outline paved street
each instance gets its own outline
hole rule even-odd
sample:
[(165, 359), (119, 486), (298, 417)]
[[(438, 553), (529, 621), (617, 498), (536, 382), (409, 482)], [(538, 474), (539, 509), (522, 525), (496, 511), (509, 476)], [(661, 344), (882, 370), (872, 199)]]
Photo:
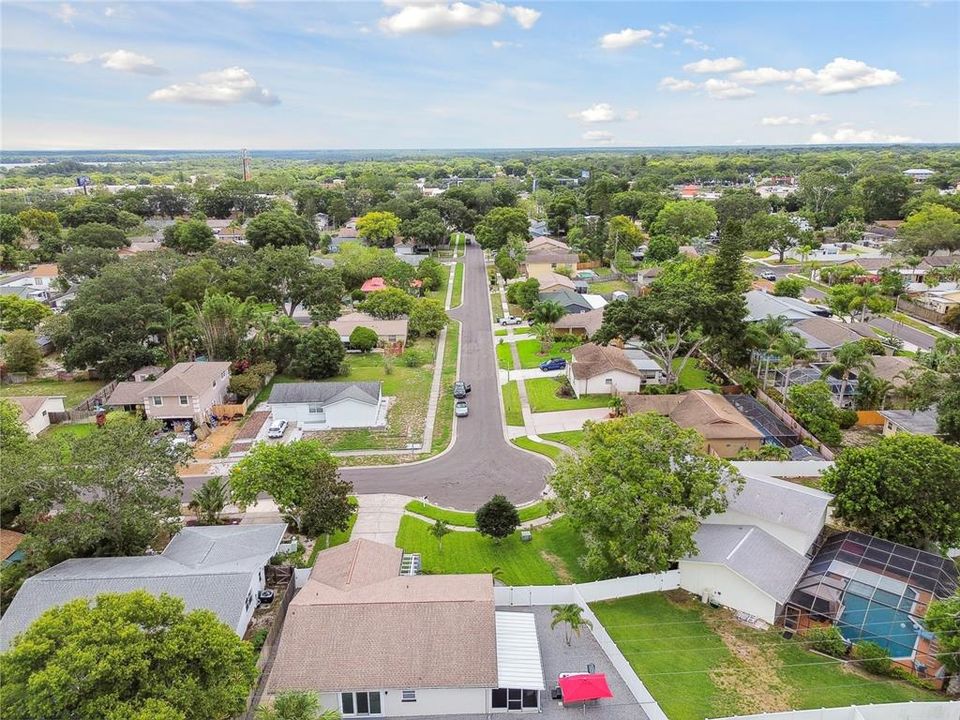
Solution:
[(545, 459), (519, 450), (507, 443), (503, 436), (499, 394), (483, 252), (477, 245), (466, 247), (463, 305), (449, 313), (464, 324), (460, 348), (461, 366), (460, 377), (473, 385), (468, 399), (470, 415), (456, 420), (456, 442), (449, 451), (435, 459), (412, 464), (375, 468), (346, 468), (342, 470), (343, 477), (350, 480), (358, 493), (397, 493), (413, 496), (427, 496), (431, 502), (460, 509), (474, 509), (498, 492), (517, 503), (538, 499), (551, 466)]
[(869, 320), (866, 322), (873, 327), (877, 328), (893, 335), (924, 350), (930, 350), (933, 346), (935, 341), (935, 337), (927, 333), (919, 331), (909, 326), (888, 318), (882, 317)]

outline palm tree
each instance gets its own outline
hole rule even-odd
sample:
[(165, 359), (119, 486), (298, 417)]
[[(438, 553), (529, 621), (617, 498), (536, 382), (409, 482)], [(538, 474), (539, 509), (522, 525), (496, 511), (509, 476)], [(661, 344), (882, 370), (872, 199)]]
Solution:
[(503, 582), (504, 576), (504, 569), (500, 566), (493, 566), (488, 572), (492, 577), (495, 583), (498, 582)]
[(451, 532), (452, 532), (447, 523), (442, 520), (436, 520), (429, 530), (430, 534), (438, 541), (438, 549), (441, 554), (442, 552), (442, 545), (443, 537)]
[(883, 297), (881, 289), (878, 285), (866, 282), (857, 286), (857, 291), (855, 297), (855, 304), (859, 305), (859, 314), (862, 320), (866, 317), (866, 313), (868, 308), (876, 312), (882, 312), (885, 305), (889, 303), (887, 299)]
[(273, 701), (272, 705), (259, 705), (255, 712), (255, 720), (340, 720), (342, 716), (338, 710), (332, 709), (322, 709), (318, 695), (314, 692), (300, 691), (285, 691), (277, 694)]
[(566, 604), (564, 605), (552, 605), (551, 610), (552, 614), (551, 629), (554, 629), (558, 624), (566, 624), (565, 635), (565, 641), (567, 646), (571, 645), (572, 633), (579, 637), (582, 627), (593, 628), (592, 622), (588, 619), (582, 616), (583, 608), (576, 604)]
[(230, 500), (229, 484), (226, 480), (216, 477), (207, 479), (198, 489), (194, 490), (188, 508), (195, 512), (198, 522), (202, 525), (219, 525), (221, 513)]
[(858, 376), (858, 383), (855, 398), (856, 408), (862, 410), (883, 410), (887, 395), (894, 389), (894, 384), (887, 380), (878, 378), (868, 370), (862, 370)]
[(548, 324), (541, 322), (534, 325), (530, 328), (540, 343), (540, 354), (548, 354), (553, 341), (553, 328)]
[(793, 367), (797, 363), (804, 365), (812, 360), (816, 356), (806, 345), (805, 341), (798, 335), (792, 332), (786, 332), (774, 343), (772, 350), (780, 359), (779, 366), (785, 369), (785, 381), (783, 391), (785, 398), (788, 391)]
[(533, 308), (532, 314), (536, 322), (551, 324), (556, 322), (566, 314), (564, 308), (558, 302), (551, 300), (537, 302)]
[(844, 403), (850, 375), (854, 371), (861, 371), (872, 368), (874, 364), (872, 357), (861, 343), (849, 342), (837, 349), (834, 360), (828, 367), (824, 369), (821, 376), (825, 378), (834, 372), (839, 373), (841, 377), (840, 400), (841, 405)]

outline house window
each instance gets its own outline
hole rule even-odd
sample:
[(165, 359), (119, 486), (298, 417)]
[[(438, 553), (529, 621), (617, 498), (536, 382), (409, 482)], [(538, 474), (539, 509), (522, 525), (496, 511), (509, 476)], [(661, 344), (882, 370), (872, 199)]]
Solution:
[(355, 715), (359, 716), (370, 715), (378, 715), (382, 713), (380, 694), (379, 690), (370, 692), (347, 692), (341, 693), (341, 710), (343, 715)]
[(535, 709), (539, 707), (538, 696), (538, 691), (515, 688), (499, 688), (491, 691), (491, 709), (519, 710), (531, 708)]
[(525, 690), (522, 691), (522, 704), (523, 708), (535, 708), (539, 707), (538, 698), (538, 690)]
[(162, 397), (157, 396), (153, 396), (153, 405), (156, 406), (162, 406)]
[(323, 414), (324, 410), (322, 404), (308, 404), (308, 414)]
[(401, 702), (416, 702), (416, 691), (411, 689), (406, 690), (402, 690), (401, 697)]
[(179, 405), (184, 406), (188, 405), (188, 396), (181, 395), (180, 397), (179, 395)]
[(245, 609), (249, 609), (250, 606), (253, 600), (253, 591), (249, 592), (245, 602)]

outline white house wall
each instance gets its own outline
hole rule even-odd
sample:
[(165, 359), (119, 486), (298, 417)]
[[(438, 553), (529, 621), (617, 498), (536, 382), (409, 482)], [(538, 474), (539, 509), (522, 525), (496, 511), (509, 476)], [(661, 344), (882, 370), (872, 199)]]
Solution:
[(378, 416), (379, 404), (368, 404), (350, 400), (344, 400), (339, 402), (324, 406), (324, 422), (319, 422), (318, 415), (309, 413), (309, 406), (316, 403), (275, 403), (271, 405), (274, 420), (285, 420), (303, 425), (317, 425), (328, 428), (372, 427), (376, 425)]
[[(622, 393), (638, 392), (643, 383), (640, 377), (617, 370), (615, 370), (586, 379), (575, 379), (569, 373), (574, 389), (578, 395), (589, 394), (611, 394), (615, 391)], [(612, 381), (607, 384), (607, 380)]]
[(726, 607), (751, 614), (771, 624), (776, 621), (777, 611), (777, 604), (775, 600), (735, 573), (724, 566), (693, 561), (680, 561), (679, 566), (681, 588), (701, 597), (704, 591), (708, 591), (715, 600)]
[[(402, 689), (380, 690), (382, 715), (390, 717), (402, 716), (406, 717), (432, 715), (481, 715), (489, 712), (490, 689), (476, 688), (434, 688), (424, 689), (408, 688), (416, 690), (416, 702), (402, 702)], [(324, 708), (340, 709), (340, 700), (339, 693), (320, 692), (320, 701)], [(355, 717), (351, 715), (344, 715), (345, 718)]]
[(31, 437), (35, 437), (41, 432), (50, 426), (49, 412), (64, 412), (64, 408), (63, 399), (59, 397), (50, 397), (44, 401), (37, 413), (25, 423), (25, 427), (28, 433)]

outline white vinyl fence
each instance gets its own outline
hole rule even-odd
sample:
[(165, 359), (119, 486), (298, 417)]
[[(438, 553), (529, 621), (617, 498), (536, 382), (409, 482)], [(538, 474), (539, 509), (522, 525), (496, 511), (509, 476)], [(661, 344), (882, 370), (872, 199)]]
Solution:
[(960, 720), (960, 701), (944, 702), (912, 702), (869, 705), (757, 714), (724, 718), (719, 720)]

